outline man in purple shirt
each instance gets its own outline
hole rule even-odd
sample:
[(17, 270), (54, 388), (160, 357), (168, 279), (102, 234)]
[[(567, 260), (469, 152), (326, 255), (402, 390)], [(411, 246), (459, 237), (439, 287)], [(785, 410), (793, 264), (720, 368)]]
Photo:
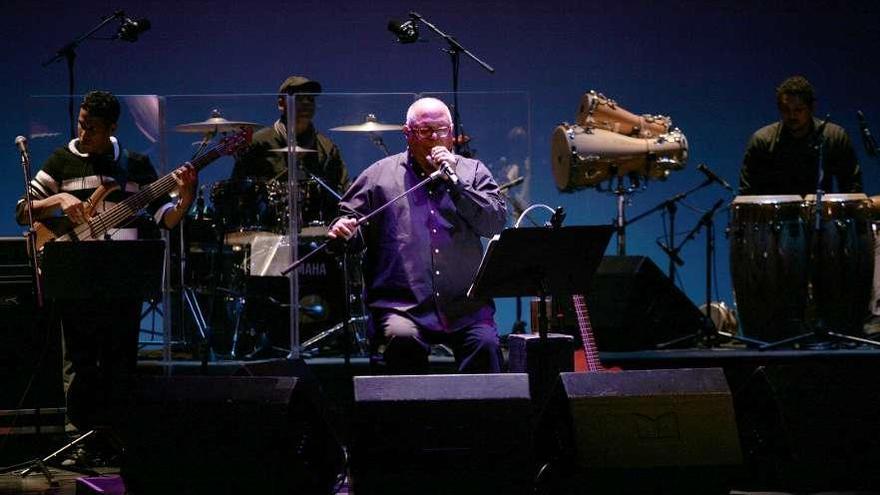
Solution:
[[(417, 373), (426, 371), (430, 344), (445, 344), (452, 347), (460, 372), (500, 372), (502, 362), (492, 300), (467, 299), (466, 293), (481, 260), (482, 248), (481, 237), (489, 237), (502, 231), (506, 218), (505, 204), (489, 171), (481, 162), (455, 155), (452, 151), (453, 133), (450, 110), (441, 100), (422, 97), (409, 108), (404, 132), (408, 145), (408, 150), (376, 162), (359, 175), (340, 202), (341, 217), (330, 228), (330, 238), (352, 239), (366, 248), (363, 270), (366, 284), (366, 301), (371, 313), (371, 334), (375, 343), (384, 342), (386, 367), (389, 373)], [(392, 205), (360, 228), (356, 227), (356, 218), (369, 214), (438, 169), (443, 164), (447, 164), (458, 178), (454, 182), (446, 173)]]

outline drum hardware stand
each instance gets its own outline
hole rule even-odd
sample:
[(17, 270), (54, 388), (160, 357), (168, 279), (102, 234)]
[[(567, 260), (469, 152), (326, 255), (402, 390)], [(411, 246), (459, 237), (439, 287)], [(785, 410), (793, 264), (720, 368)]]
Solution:
[[(825, 139), (823, 131), (830, 118), (830, 114), (827, 114), (824, 120), (814, 132), (814, 148), (817, 154), (818, 168), (813, 232), (812, 251), (820, 247), (823, 234), (822, 225), (822, 201), (825, 193), (823, 184), (824, 180), (824, 153)], [(833, 341), (846, 342), (871, 346), (880, 348), (880, 342), (828, 330), (824, 325), (813, 325), (812, 330), (797, 336), (766, 344), (760, 347), (761, 350), (771, 349), (797, 343), (808, 339), (815, 338), (821, 342)]]
[[(494, 73), (495, 69), (484, 62), (461, 45), (456, 39), (442, 31), (422, 16), (416, 12), (410, 10), (409, 17), (414, 20), (422, 23), (448, 43), (448, 48), (444, 49), (451, 57), (452, 69), (452, 79), (453, 101), (452, 109), (453, 124), (454, 150), (456, 154), (467, 157), (472, 156), (466, 140), (462, 139), (458, 97), (459, 95), (459, 79), (460, 57), (463, 53), (473, 60), (490, 73)], [(416, 30), (416, 40), (418, 35)]]
[(696, 234), (704, 227), (706, 231), (706, 245), (705, 258), (706, 262), (705, 277), (705, 297), (706, 311), (702, 318), (701, 327), (695, 332), (657, 345), (658, 349), (673, 347), (684, 342), (695, 341), (699, 344), (711, 347), (719, 337), (744, 343), (750, 346), (764, 346), (765, 342), (722, 331), (716, 327), (711, 318), (712, 286), (713, 276), (713, 264), (715, 248), (715, 239), (714, 216), (724, 203), (724, 199), (719, 199), (700, 219), (679, 245), (671, 249), (664, 249), (673, 261), (680, 265), (684, 263), (678, 255), (686, 243), (695, 238)]
[[(625, 212), (627, 204), (631, 199), (631, 195), (643, 187), (637, 174), (629, 174), (625, 177), (616, 174), (616, 167), (612, 167), (612, 171), (615, 172), (616, 180), (616, 186), (612, 189), (608, 188), (616, 197), (617, 209), (617, 213), (614, 219), (614, 224), (617, 241), (617, 255), (622, 256), (626, 256), (626, 229), (627, 223)], [(625, 185), (625, 179), (629, 179), (630, 185)]]

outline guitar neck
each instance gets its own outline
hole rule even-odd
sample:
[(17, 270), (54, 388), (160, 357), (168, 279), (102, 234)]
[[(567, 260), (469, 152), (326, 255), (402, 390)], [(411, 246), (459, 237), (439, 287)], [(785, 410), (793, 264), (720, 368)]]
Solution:
[(586, 364), (586, 371), (591, 372), (602, 371), (604, 368), (601, 363), (595, 341), (584, 296), (579, 294), (572, 295), (572, 299), (575, 310), (582, 339)]
[[(136, 193), (89, 220), (89, 221), (74, 228), (71, 234), (59, 237), (59, 240), (73, 240), (98, 239), (121, 223), (146, 207), (155, 200), (169, 193), (178, 186), (172, 172), (142, 188)], [(198, 172), (225, 153), (221, 152), (223, 146), (219, 145), (210, 149), (189, 163)]]

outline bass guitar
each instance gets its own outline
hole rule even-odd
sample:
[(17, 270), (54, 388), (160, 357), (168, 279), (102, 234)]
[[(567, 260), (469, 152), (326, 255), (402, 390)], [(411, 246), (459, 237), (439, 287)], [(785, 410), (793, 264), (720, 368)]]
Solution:
[[(102, 239), (105, 234), (146, 207), (152, 202), (178, 187), (172, 172), (143, 187), (136, 193), (99, 214), (95, 214), (96, 207), (109, 193), (121, 187), (117, 184), (99, 186), (85, 202), (86, 222), (76, 225), (66, 218), (54, 219), (59, 222), (34, 222), (36, 236), (35, 245), (39, 252), (46, 243), (56, 241), (77, 241)], [(253, 131), (249, 128), (224, 138), (218, 143), (188, 163), (198, 172), (218, 158), (239, 152), (250, 144)], [(185, 164), (174, 171), (180, 170)]]

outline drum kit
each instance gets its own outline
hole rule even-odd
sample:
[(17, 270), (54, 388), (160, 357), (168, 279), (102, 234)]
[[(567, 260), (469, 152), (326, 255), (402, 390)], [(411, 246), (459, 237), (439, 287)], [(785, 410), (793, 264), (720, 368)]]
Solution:
[[(712, 263), (714, 248), (712, 217), (723, 203), (720, 199), (703, 217), (682, 243), (676, 246), (674, 218), (677, 203), (698, 189), (715, 182), (732, 189), (703, 165), (697, 168), (707, 176), (703, 184), (676, 195), (628, 221), (624, 214), (625, 198), (639, 188), (642, 181), (667, 179), (672, 172), (684, 169), (688, 158), (688, 143), (683, 133), (673, 127), (669, 116), (631, 113), (601, 93), (592, 90), (583, 95), (574, 124), (563, 123), (554, 130), (551, 143), (551, 161), (557, 189), (567, 193), (590, 187), (617, 195), (618, 202), (617, 227), (619, 256), (625, 254), (625, 227), (655, 212), (665, 210), (669, 222), (667, 243), (657, 242), (670, 258), (669, 273), (673, 280), (682, 245), (704, 227), (707, 232), (706, 277), (706, 328), (659, 347), (672, 346), (694, 338), (711, 343), (720, 335), (763, 349), (834, 341), (880, 346), (878, 342), (859, 337), (873, 297), (875, 231), (880, 220), (876, 203), (863, 194), (824, 194), (818, 203), (815, 196), (736, 196), (729, 208), (730, 267), (737, 311), (711, 301)], [(624, 185), (624, 178), (631, 180), (629, 186)]]
[[(205, 186), (200, 189), (194, 210), (186, 219), (181, 244), (183, 305), (188, 308), (195, 328), (211, 354), (240, 358), (252, 358), (288, 351), (290, 296), (289, 280), (279, 272), (290, 263), (290, 237), (288, 233), (290, 207), (286, 171), (273, 178), (244, 177), (217, 181), (209, 189), (210, 206), (206, 204)], [(311, 259), (299, 271), (300, 334), (303, 352), (338, 351), (343, 314), (350, 314), (353, 325), (352, 340), (357, 350), (366, 354), (365, 318), (359, 295), (360, 272), (355, 259), (349, 264), (347, 280), (339, 258), (323, 253)], [(308, 252), (325, 239), (328, 227), (321, 213), (323, 200), (339, 201), (339, 194), (318, 176), (309, 174), (298, 183), (299, 195), (293, 207), (299, 210), (299, 252)], [(218, 134), (262, 126), (250, 122), (225, 120), (216, 109), (206, 121), (183, 124), (174, 127), (177, 132), (203, 134), (205, 144)], [(388, 154), (378, 133), (403, 129), (401, 125), (382, 124), (371, 113), (363, 123), (336, 127), (332, 131), (365, 133)], [(316, 150), (297, 146), (268, 149), (272, 153), (316, 154)], [(346, 293), (352, 294), (346, 307)]]

